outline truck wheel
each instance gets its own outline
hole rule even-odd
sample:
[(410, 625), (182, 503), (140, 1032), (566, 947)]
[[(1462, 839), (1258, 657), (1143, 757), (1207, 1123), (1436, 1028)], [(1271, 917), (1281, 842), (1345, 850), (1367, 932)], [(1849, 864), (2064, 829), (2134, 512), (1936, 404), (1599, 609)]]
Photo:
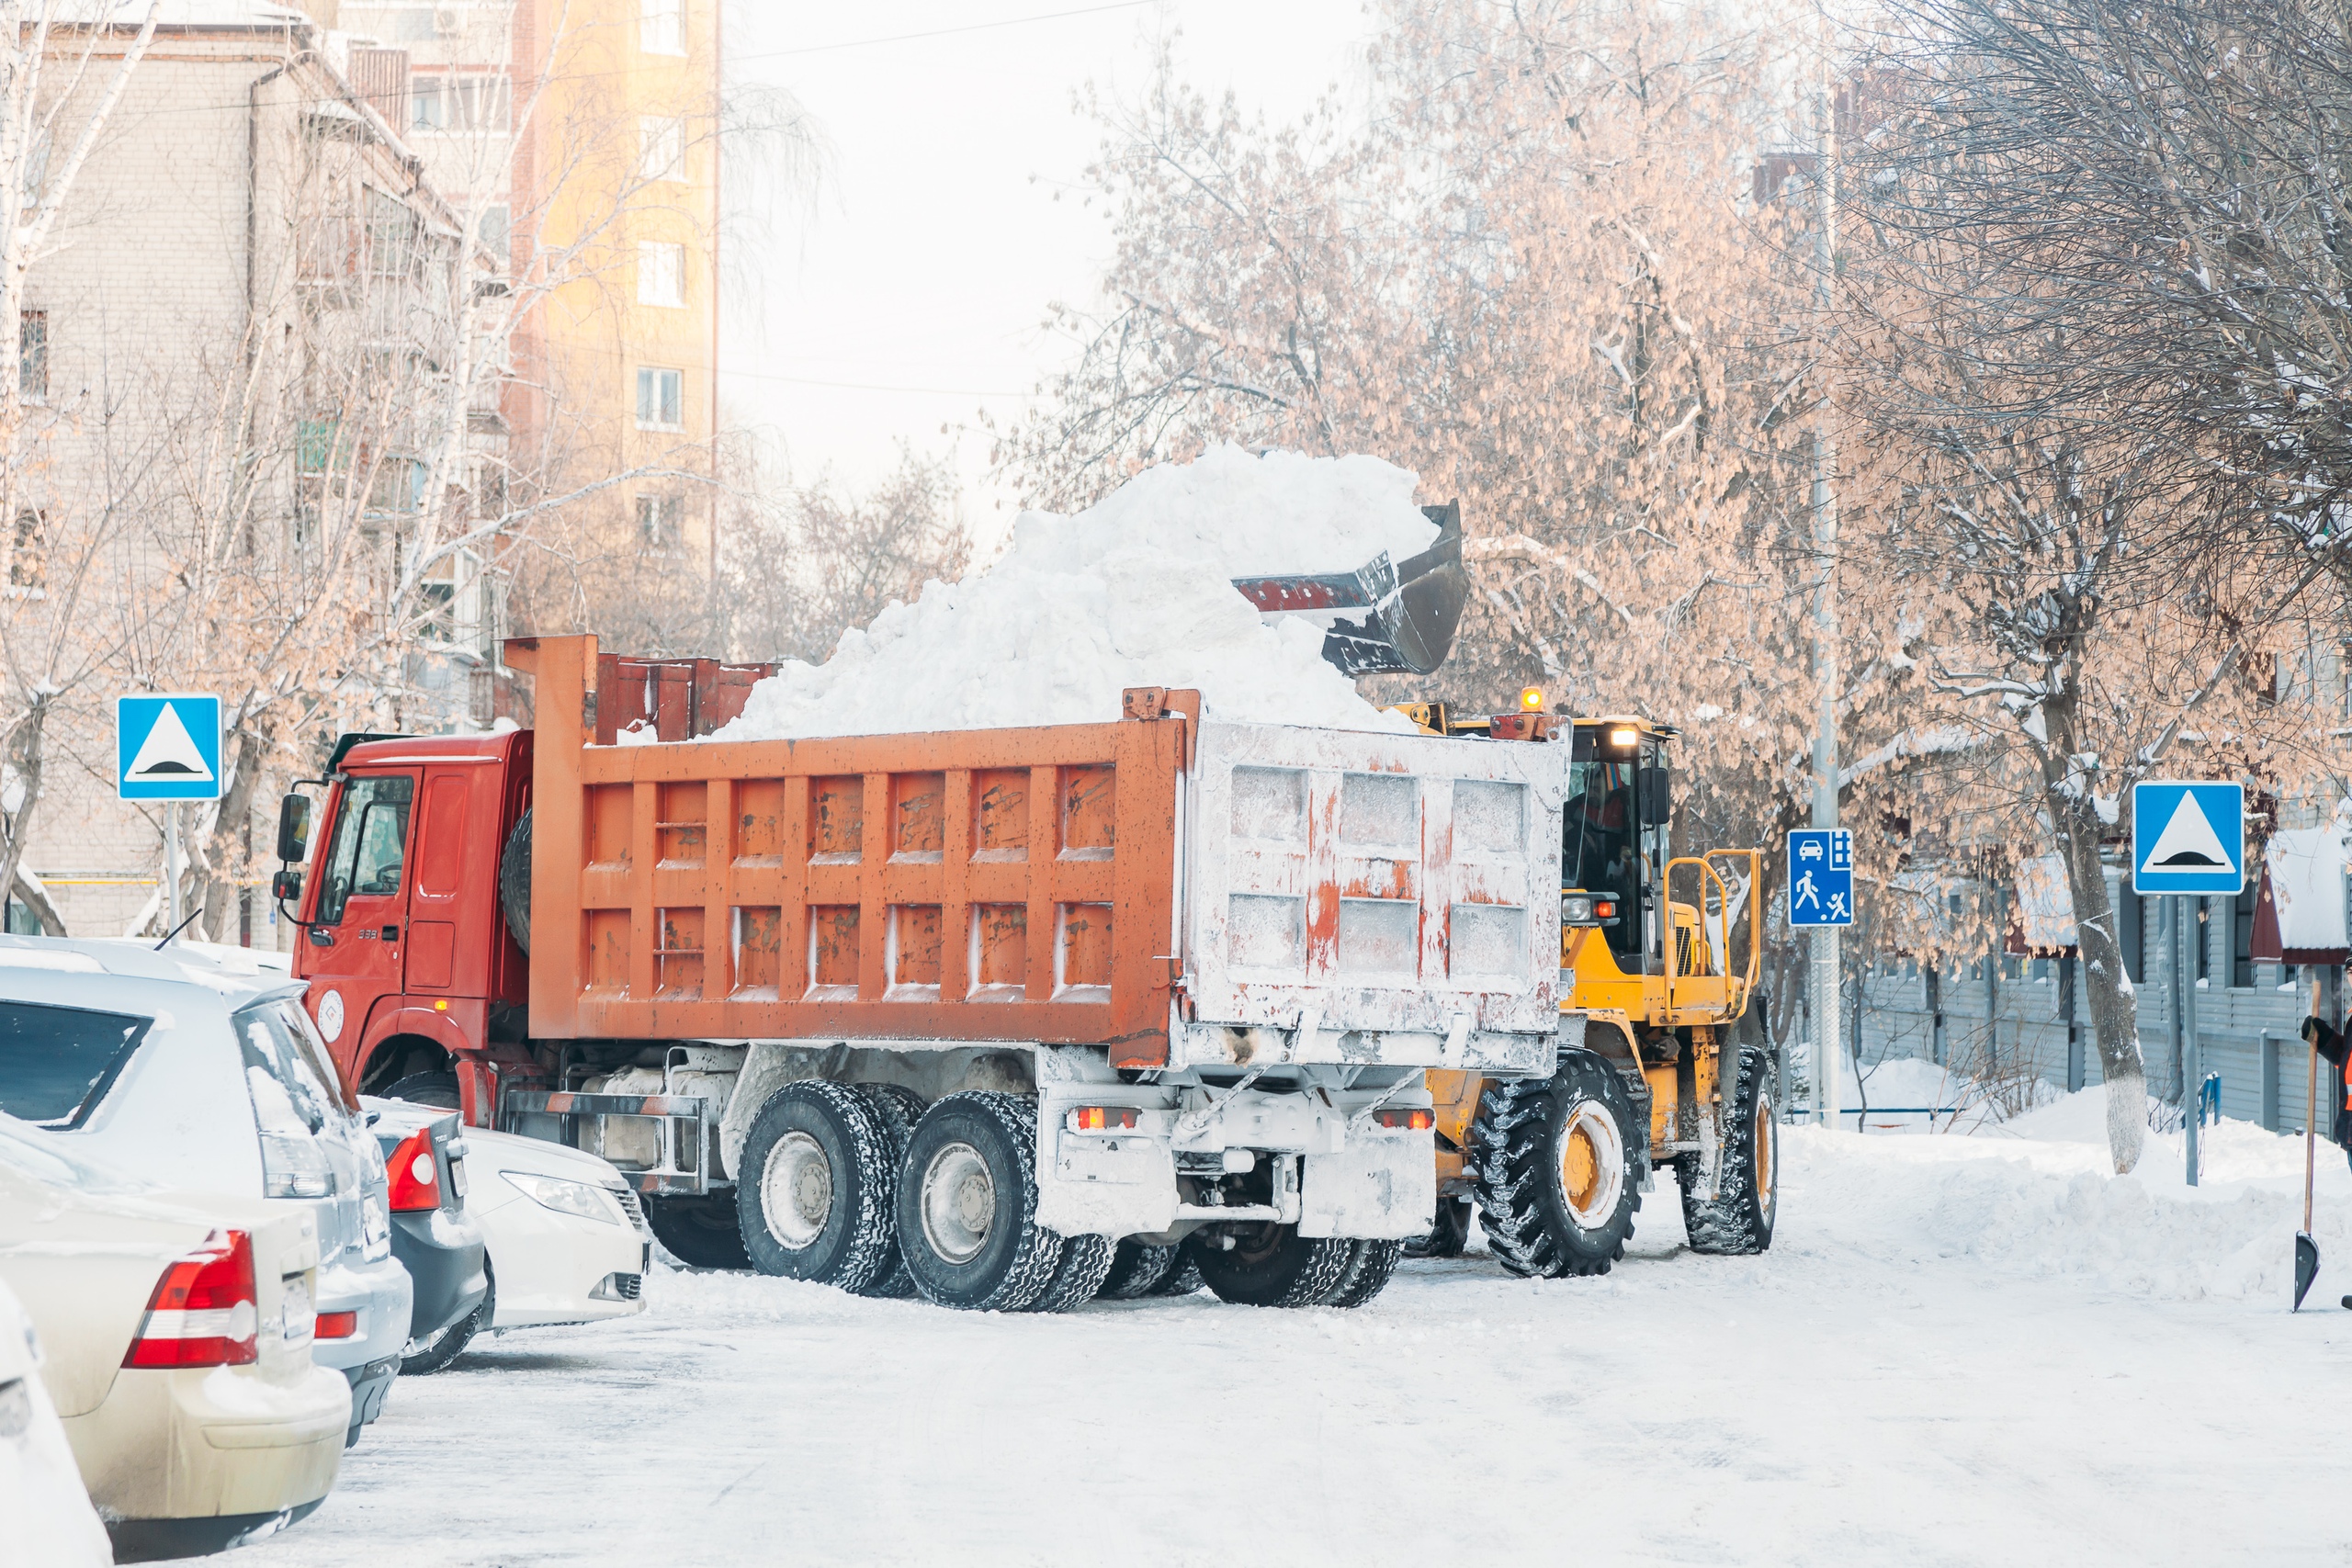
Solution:
[(1110, 1237), (1088, 1235), (1064, 1238), (1064, 1259), (1045, 1292), (1026, 1310), (1038, 1313), (1066, 1312), (1097, 1298), (1114, 1258), (1115, 1245)]
[(1365, 1304), (1378, 1295), (1390, 1280), (1405, 1251), (1403, 1241), (1362, 1239), (1355, 1242), (1353, 1254), (1340, 1280), (1321, 1304), (1336, 1308), (1355, 1308)]
[(1267, 1222), (1231, 1229), (1232, 1247), (1223, 1247), (1205, 1233), (1196, 1233), (1185, 1244), (1208, 1288), (1224, 1302), (1259, 1306), (1296, 1307), (1317, 1304), (1333, 1291), (1355, 1257), (1354, 1242), (1346, 1238), (1306, 1238), (1299, 1236), (1295, 1225)]
[[(856, 1086), (868, 1099), (883, 1121), (891, 1143), (892, 1152), (888, 1193), (894, 1211), (898, 1173), (902, 1170), (913, 1131), (928, 1105), (915, 1091), (896, 1084), (866, 1083)], [(916, 1286), (899, 1248), (894, 1218), (891, 1259), (888, 1270), (864, 1293), (880, 1299), (903, 1299), (916, 1294)]]
[(1408, 1258), (1454, 1258), (1464, 1255), (1476, 1206), (1468, 1199), (1450, 1199), (1440, 1197), (1433, 1225), (1429, 1235), (1404, 1242), (1403, 1255)]
[(1180, 1252), (1179, 1247), (1148, 1245), (1128, 1237), (1116, 1243), (1112, 1262), (1096, 1297), (1104, 1300), (1131, 1300), (1155, 1293), (1157, 1288), (1166, 1281), (1175, 1267)]
[(1205, 1281), (1200, 1269), (1190, 1249), (1180, 1245), (1171, 1267), (1164, 1277), (1145, 1293), (1152, 1297), (1180, 1297), (1193, 1295), (1204, 1288)]
[(896, 1211), (901, 1251), (922, 1295), (938, 1304), (967, 1310), (1020, 1311), (1036, 1302), (1055, 1281), (1068, 1247), (1062, 1236), (1037, 1224), (1035, 1161), (1036, 1110), (1032, 1097), (990, 1091), (962, 1091), (934, 1102), (917, 1125), (898, 1186)]
[(1710, 1254), (1756, 1254), (1770, 1248), (1777, 1210), (1777, 1111), (1772, 1096), (1770, 1059), (1765, 1051), (1748, 1046), (1738, 1051), (1737, 1072), (1716, 1198), (1707, 1201), (1694, 1197), (1695, 1162), (1685, 1159), (1679, 1176), (1686, 1228), (1692, 1251)]
[(888, 1274), (894, 1257), (891, 1201), (897, 1175), (897, 1150), (873, 1099), (856, 1088), (820, 1078), (789, 1082), (767, 1100), (752, 1122), (737, 1175), (737, 1204), (743, 1244), (753, 1267), (763, 1273), (837, 1286), (853, 1293), (865, 1293)]
[(750, 1265), (739, 1224), (736, 1204), (722, 1194), (702, 1196), (646, 1196), (642, 1201), (648, 1226), (661, 1244), (682, 1262), (695, 1269), (742, 1269)]
[(424, 1072), (411, 1074), (392, 1083), (383, 1092), (383, 1097), (435, 1109), (457, 1110), (460, 1108), (459, 1087), (453, 1072)]
[(531, 874), (532, 811), (526, 808), (510, 835), (499, 860), (498, 893), (507, 929), (526, 956), (530, 950), (529, 913)]
[(1565, 1051), (1551, 1079), (1490, 1080), (1470, 1133), (1480, 1220), (1498, 1260), (1511, 1273), (1532, 1277), (1603, 1275), (1623, 1255), (1640, 1203), (1638, 1159), (1646, 1147), (1639, 1139), (1630, 1098), (1614, 1068), (1592, 1052)]

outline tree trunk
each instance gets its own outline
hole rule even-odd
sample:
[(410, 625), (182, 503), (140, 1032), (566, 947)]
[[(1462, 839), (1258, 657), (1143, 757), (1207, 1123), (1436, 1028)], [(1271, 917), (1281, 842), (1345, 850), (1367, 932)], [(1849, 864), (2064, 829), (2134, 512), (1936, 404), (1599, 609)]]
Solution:
[(211, 941), (233, 943), (240, 908), (237, 877), (221, 870), (225, 867), (250, 874), (247, 834), (254, 794), (269, 743), (247, 726), (236, 729), (236, 760), (208, 840), (204, 874), (198, 878), (197, 894), (203, 899), (204, 917), (201, 922)]
[(2146, 1128), (2144, 1066), (2136, 1031), (2136, 999), (2123, 964), (2117, 918), (2099, 853), (2102, 825), (2091, 791), (2092, 780), (2073, 768), (2075, 728), (2071, 696), (2046, 702), (2042, 713), (2051, 742), (2041, 750), (2045, 801), (2057, 832), (2058, 848), (2065, 864), (2087, 998), (2106, 1089), (2108, 1130), (2116, 1173), (2130, 1173), (2141, 1156)]
[[(7, 826), (4, 844), (0, 844), (0, 889), (14, 889), (19, 886), (18, 873), (32, 822), (43, 795), (45, 724), (51, 699), (45, 694), (34, 695), (15, 739), (13, 764), (22, 786), (21, 801)], [(39, 900), (27, 899), (47, 930), (56, 916), (45, 895)], [(49, 934), (63, 936), (62, 922)]]

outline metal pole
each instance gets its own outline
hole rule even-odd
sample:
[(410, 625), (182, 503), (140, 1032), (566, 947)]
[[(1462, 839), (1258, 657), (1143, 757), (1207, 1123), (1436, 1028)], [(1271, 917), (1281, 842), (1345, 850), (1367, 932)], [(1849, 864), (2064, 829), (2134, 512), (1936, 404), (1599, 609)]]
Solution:
[(165, 838), (166, 928), (167, 935), (176, 931), (181, 920), (181, 894), (179, 870), (179, 807), (175, 801), (165, 805)]
[(2192, 1187), (2199, 1185), (2199, 1126), (2202, 1106), (2200, 1059), (2196, 1016), (2195, 972), (2197, 965), (2197, 943), (2203, 936), (2196, 918), (2195, 897), (2180, 897), (2177, 923), (2182, 928), (2185, 950), (2180, 969), (2182, 1003), (2183, 1056), (2181, 1100), (2185, 1116), (2186, 1182)]
[[(1834, 488), (1837, 457), (1828, 400), (1824, 397), (1815, 412), (1813, 432), (1815, 468), (1811, 497), (1819, 574), (1815, 603), (1815, 655), (1818, 708), (1813, 759), (1815, 784), (1812, 827), (1835, 829), (1838, 823), (1838, 704), (1840, 677), (1835, 571), (1838, 515)], [(1824, 1124), (1839, 1126), (1842, 1089), (1839, 928), (1822, 927), (1812, 932), (1811, 946), (1817, 1094)], [(1826, 50), (1817, 99), (1815, 296), (1823, 328), (1815, 342), (1818, 354), (1834, 303), (1836, 157), (1835, 109)]]

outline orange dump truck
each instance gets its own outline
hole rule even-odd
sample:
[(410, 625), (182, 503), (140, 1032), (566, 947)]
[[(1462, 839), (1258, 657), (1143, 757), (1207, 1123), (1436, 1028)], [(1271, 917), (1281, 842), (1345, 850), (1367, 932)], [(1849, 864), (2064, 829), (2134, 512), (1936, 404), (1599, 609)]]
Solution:
[(1563, 747), (1216, 721), (1191, 692), (1129, 691), (1124, 716), (1092, 724), (794, 740), (709, 741), (762, 671), (704, 661), (601, 659), (590, 637), (510, 642), (508, 662), (534, 675), (537, 730), (465, 738), (351, 737), (336, 750), (315, 836), (309, 795), (289, 795), (280, 829), (280, 895), (296, 902), (311, 1009), (354, 1086), (461, 1106), (469, 1119), (578, 1143), (629, 1171), (657, 1234), (681, 1257), (971, 1307), (1047, 1310), (1201, 1280), (1227, 1300), (1293, 1305), (1368, 1301), (1435, 1209), (1429, 1067), (1501, 1077), (1550, 1073), (1557, 1022)]

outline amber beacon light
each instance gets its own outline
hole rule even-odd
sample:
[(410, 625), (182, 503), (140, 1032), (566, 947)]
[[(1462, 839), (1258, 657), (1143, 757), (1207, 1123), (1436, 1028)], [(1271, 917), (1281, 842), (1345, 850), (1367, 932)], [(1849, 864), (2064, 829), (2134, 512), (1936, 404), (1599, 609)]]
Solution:
[(1531, 686), (1523, 689), (1520, 694), (1521, 710), (1527, 712), (1541, 712), (1545, 705), (1542, 688)]

